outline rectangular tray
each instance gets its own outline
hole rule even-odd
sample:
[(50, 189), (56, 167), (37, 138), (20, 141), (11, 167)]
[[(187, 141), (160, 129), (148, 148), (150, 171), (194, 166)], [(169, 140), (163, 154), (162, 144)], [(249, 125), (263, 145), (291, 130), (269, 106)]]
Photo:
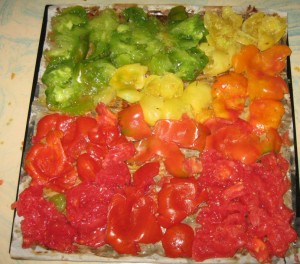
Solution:
[[(200, 263), (189, 259), (172, 259), (155, 255), (144, 257), (109, 257), (101, 256), (96, 252), (88, 251), (83, 254), (65, 254), (56, 252), (39, 247), (27, 249), (22, 249), (22, 237), (20, 229), (20, 219), (15, 211), (12, 229), (11, 240), (9, 252), (12, 258), (17, 259), (46, 260), (65, 260), (77, 262), (85, 261), (89, 262), (96, 261), (100, 263), (108, 262), (113, 263)], [(40, 106), (38, 100), (40, 93), (40, 79), (45, 67), (43, 64), (43, 52), (46, 47), (46, 39), (49, 28), (49, 22), (54, 14), (57, 6), (46, 5), (45, 7), (37, 55), (35, 71), (33, 81), (31, 94), (28, 111), (27, 123), (24, 141), (24, 146), (20, 169), (17, 195), (17, 199), (19, 194), (26, 186), (27, 182), (25, 173), (23, 167), (25, 155), (31, 145), (31, 139), (34, 133), (36, 123), (38, 119), (38, 113), (42, 113), (47, 110)], [(300, 191), (297, 145), (295, 126), (295, 121), (294, 102), (292, 81), (290, 60), (288, 57), (286, 77), (289, 89), (290, 95), (287, 99), (290, 106), (290, 116), (291, 120), (290, 127), (290, 136), (293, 140), (293, 145), (291, 146), (290, 167), (291, 165), (290, 176), (292, 186), (290, 195), (293, 209), (295, 214), (294, 226), (298, 233), (298, 240), (288, 253), (286, 259), (277, 259), (275, 263), (294, 263), (296, 257), (300, 259)], [(255, 259), (249, 255), (238, 255), (237, 257), (228, 259), (212, 259), (202, 263), (258, 263)], [(145, 5), (151, 9), (159, 8), (168, 8), (175, 5)], [(189, 6), (192, 10), (201, 11), (204, 7), (196, 6)], [(286, 13), (278, 12), (281, 15), (286, 16)], [(288, 36), (285, 37), (288, 45)], [(246, 10), (242, 6), (240, 10)], [(261, 10), (267, 12), (269, 10)], [(270, 12), (274, 12), (272, 9)]]

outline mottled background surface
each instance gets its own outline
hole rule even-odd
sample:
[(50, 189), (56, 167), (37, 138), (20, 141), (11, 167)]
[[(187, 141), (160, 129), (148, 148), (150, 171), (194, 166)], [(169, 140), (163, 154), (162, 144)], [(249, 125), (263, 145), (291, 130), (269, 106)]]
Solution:
[[(22, 151), (22, 147), (24, 136), (30, 96), (31, 92), (37, 52), (44, 9), (46, 4), (104, 4), (113, 3), (110, 1), (96, 1), (44, 0), (0, 0), (0, 183), (0, 264), (21, 263), (40, 263), (32, 261), (12, 260), (9, 255), (9, 247), (13, 214), (10, 206), (15, 199), (18, 181), (18, 177)], [(297, 127), (298, 149), (300, 150), (300, 49), (300, 0), (266, 0), (262, 1), (240, 0), (209, 0), (205, 1), (179, 0), (175, 1), (161, 0), (141, 1), (135, 0), (130, 2), (153, 4), (178, 4), (176, 3), (199, 5), (223, 5), (242, 6), (246, 7), (250, 4), (258, 8), (265, 8), (288, 12), (288, 30), (290, 46), (293, 52), (291, 58), (291, 62)], [(125, 3), (129, 1), (120, 0), (115, 3)]]

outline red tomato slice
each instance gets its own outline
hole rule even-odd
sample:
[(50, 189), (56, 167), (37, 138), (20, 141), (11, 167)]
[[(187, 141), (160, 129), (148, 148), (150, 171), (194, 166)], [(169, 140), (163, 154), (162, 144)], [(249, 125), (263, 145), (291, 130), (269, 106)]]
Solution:
[(126, 141), (123, 143), (117, 144), (113, 146), (111, 146), (106, 155), (103, 162), (115, 162), (126, 161), (133, 157), (135, 153), (135, 149), (134, 144), (133, 142)]
[(205, 139), (208, 133), (207, 129), (202, 124), (198, 123), (194, 120), (186, 116), (181, 120), (161, 120), (157, 121), (154, 127), (154, 135), (164, 141), (168, 142), (172, 142), (176, 143), (180, 147), (194, 149), (199, 150), (203, 150), (205, 143)]
[(124, 194), (117, 194), (113, 197), (108, 214), (108, 220), (106, 238), (106, 242), (112, 246), (119, 254), (128, 254), (137, 255), (140, 250), (139, 243), (145, 243), (145, 244), (158, 242), (162, 236), (162, 232), (155, 215), (156, 209), (156, 204), (151, 198), (142, 194), (135, 188), (130, 187), (125, 190)]
[(167, 257), (176, 258), (190, 258), (192, 255), (192, 248), (194, 237), (194, 231), (189, 225), (181, 223), (177, 223), (179, 224), (174, 225), (166, 230), (166, 231), (162, 238), (162, 243), (165, 253)]
[(124, 109), (124, 110), (118, 113), (119, 124), (121, 128), (122, 133), (126, 136), (131, 137), (137, 140), (145, 138), (151, 135), (152, 133), (150, 126), (148, 125), (144, 119), (143, 111), (140, 105), (141, 104), (134, 104)]
[(158, 194), (158, 211), (159, 215), (158, 217), (160, 224), (164, 227), (169, 227), (180, 222), (189, 215), (194, 213), (195, 211), (202, 202), (205, 201), (207, 195), (206, 191), (200, 190), (197, 182), (195, 178), (179, 179), (175, 178), (169, 182), (164, 184)]
[(99, 171), (101, 167), (101, 164), (98, 160), (98, 162), (94, 159), (87, 153), (83, 153), (78, 157), (76, 166), (77, 166), (78, 175), (81, 181), (95, 181), (97, 172)]
[(75, 119), (75, 117), (73, 117), (66, 115), (55, 113), (54, 114), (50, 114), (43, 117), (38, 121), (36, 133), (33, 137), (32, 140), (33, 144), (37, 143), (39, 141), (47, 136), (48, 132), (55, 130), (59, 130), (64, 132), (69, 129), (70, 126)]
[(140, 141), (136, 144), (136, 152), (135, 156), (130, 160), (138, 164), (142, 164), (147, 161), (151, 161), (153, 159), (160, 157), (163, 161), (167, 171), (172, 175), (176, 177), (185, 177), (189, 176), (185, 168), (184, 161), (185, 163), (185, 157), (178, 146), (174, 143), (164, 141), (154, 136), (149, 137)]
[(153, 177), (154, 177), (159, 174), (160, 163), (157, 161), (152, 162), (146, 163), (139, 168), (134, 172), (132, 176), (133, 178), (133, 185), (142, 190), (146, 192), (150, 187), (150, 186), (155, 184)]
[(46, 144), (38, 143), (32, 146), (28, 152), (25, 158), (25, 162), (24, 167), (28, 174), (32, 177), (33, 181), (32, 184), (37, 184), (47, 186), (59, 191), (70, 188), (75, 184), (78, 176), (76, 170), (73, 165), (68, 162), (60, 141), (60, 140), (63, 135), (62, 131), (55, 130), (48, 132), (46, 139)]
[(205, 150), (210, 150), (214, 150), (213, 149), (218, 151), (227, 157), (236, 160), (238, 160), (246, 164), (249, 164), (254, 162), (261, 156), (262, 152), (260, 144), (260, 140), (258, 136), (254, 133), (252, 128), (246, 121), (238, 120), (231, 125), (227, 125), (219, 129), (214, 133), (207, 137)]

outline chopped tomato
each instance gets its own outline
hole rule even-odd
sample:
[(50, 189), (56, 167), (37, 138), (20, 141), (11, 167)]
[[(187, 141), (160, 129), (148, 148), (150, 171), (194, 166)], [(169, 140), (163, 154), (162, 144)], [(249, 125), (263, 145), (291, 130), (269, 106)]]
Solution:
[(217, 79), (212, 86), (213, 107), (216, 116), (229, 119), (234, 119), (238, 117), (243, 111), (247, 95), (247, 87), (248, 83), (247, 79), (242, 75), (235, 72), (229, 72), (229, 73), (221, 76), (217, 78)]
[(106, 146), (110, 147), (121, 143), (127, 142), (127, 140), (125, 136), (121, 134), (120, 127), (119, 129), (117, 116), (112, 112), (102, 103), (101, 103), (97, 106), (96, 110), (98, 114), (96, 118), (97, 122), (97, 127), (92, 130), (88, 132), (88, 137), (91, 142), (91, 143), (96, 144), (100, 146)]
[(204, 126), (208, 128), (210, 133), (211, 134), (215, 133), (217, 130), (225, 126), (233, 124), (234, 121), (232, 120), (227, 120), (229, 119), (214, 117), (216, 118), (211, 118), (207, 120), (204, 122)]
[(250, 107), (250, 114), (249, 121), (251, 125), (252, 125), (259, 130), (263, 131), (271, 128), (278, 129), (285, 111), (283, 104), (279, 101), (267, 99), (256, 99), (251, 102)]
[(141, 104), (133, 104), (118, 113), (119, 124), (121, 128), (122, 133), (126, 136), (131, 137), (137, 140), (145, 138), (151, 135), (152, 133), (150, 126), (147, 123), (144, 118), (143, 111), (140, 105)]
[(88, 141), (88, 133), (97, 127), (97, 122), (95, 118), (87, 116), (80, 116), (75, 119), (64, 132), (64, 135), (62, 139), (62, 144), (65, 152), (69, 160), (72, 162), (76, 161), (76, 160), (81, 153), (86, 149)]
[(67, 220), (64, 214), (61, 213), (57, 210), (52, 202), (46, 200), (43, 196), (43, 186), (29, 186), (20, 194), (19, 199), (15, 205), (18, 215), (23, 218), (21, 222), (21, 227), (23, 238), (23, 242), (22, 246), (25, 248), (29, 248), (38, 244), (50, 249), (68, 253), (76, 252), (77, 247), (74, 243), (74, 240), (77, 233)]
[(179, 224), (174, 225), (167, 229), (165, 233), (162, 238), (162, 243), (165, 253), (167, 257), (176, 258), (190, 258), (192, 255), (192, 248), (194, 237), (194, 232), (191, 226), (181, 223), (177, 223)]
[(153, 177), (154, 177), (159, 174), (160, 163), (157, 161), (152, 162), (146, 163), (140, 167), (134, 172), (132, 176), (133, 178), (133, 185), (142, 190), (147, 191), (150, 187), (150, 186), (155, 184)]
[(101, 169), (96, 173), (96, 182), (110, 186), (112, 187), (110, 188), (121, 188), (125, 186), (125, 185), (129, 185), (131, 180), (131, 175), (128, 167), (126, 163), (121, 161), (115, 162), (117, 161), (106, 161), (108, 162), (103, 162), (102, 165)]
[(84, 153), (80, 155), (77, 160), (77, 169), (80, 180), (85, 181), (95, 181), (96, 179), (96, 175), (97, 171), (99, 171), (101, 167), (101, 163), (98, 161), (94, 159), (87, 153)]
[(65, 154), (61, 143), (61, 139), (63, 135), (62, 131), (55, 130), (48, 132), (46, 138), (46, 142), (33, 145), (26, 155), (24, 167), (27, 172), (32, 178), (33, 180), (31, 184), (37, 184), (47, 186), (59, 191), (67, 189), (73, 187), (77, 180), (77, 174), (76, 170), (71, 163), (69, 163)]
[(104, 145), (100, 145), (94, 144), (90, 142), (87, 144), (86, 151), (94, 160), (95, 160), (101, 163), (103, 159), (104, 159), (108, 152), (109, 151), (108, 146)]
[(193, 259), (197, 261), (202, 261), (206, 259), (218, 257), (224, 258), (232, 256), (241, 249), (246, 249), (255, 257), (263, 263), (269, 262), (273, 256), (283, 257), (290, 243), (296, 239), (297, 235), (291, 224), (293, 217), (293, 212), (283, 203), (283, 196), (289, 188), (289, 181), (287, 178), (288, 162), (279, 155), (272, 153), (262, 156), (259, 162), (251, 164), (241, 165), (239, 161), (228, 160), (218, 153), (211, 151), (207, 151), (202, 155), (203, 171), (199, 180), (204, 188), (209, 189), (209, 197), (199, 213), (196, 220), (199, 225), (196, 229), (193, 246)]
[(262, 239), (255, 237), (251, 239), (249, 239), (249, 240), (246, 246), (246, 247), (250, 253), (251, 254), (255, 256), (258, 261), (262, 263), (266, 262), (266, 263), (270, 261), (270, 250), (267, 245)]
[(52, 114), (49, 114), (42, 117), (38, 122), (36, 130), (36, 134), (33, 136), (32, 140), (33, 144), (37, 143), (41, 140), (47, 136), (48, 132), (55, 130), (60, 130), (64, 132), (69, 129), (70, 126), (75, 119), (76, 118), (67, 115), (56, 113)]
[(151, 137), (144, 139), (140, 141), (136, 144), (136, 152), (135, 156), (130, 160), (137, 163), (137, 164), (141, 164), (147, 161), (152, 161), (150, 160), (161, 158), (163, 161), (167, 171), (172, 175), (178, 177), (185, 177), (189, 176), (186, 170), (184, 165), (185, 157), (178, 146), (174, 143), (164, 141), (155, 136), (151, 136)]
[(216, 150), (223, 154), (226, 157), (243, 162), (243, 163), (248, 164), (255, 162), (262, 154), (259, 137), (255, 134), (251, 126), (245, 121), (238, 119), (237, 121), (229, 125), (222, 127), (217, 130), (212, 134), (207, 137), (205, 149), (208, 150)]
[[(91, 246), (96, 248), (105, 244), (105, 228), (107, 224), (107, 219), (108, 207), (115, 190), (106, 185), (89, 182), (84, 182), (71, 189), (66, 192), (66, 216), (72, 227), (76, 228), (78, 235), (76, 238), (77, 243)], [(93, 237), (96, 231), (97, 239)], [(92, 240), (88, 239), (93, 236)]]
[(157, 121), (154, 127), (154, 134), (159, 138), (167, 142), (172, 142), (176, 143), (180, 147), (194, 149), (199, 150), (203, 150), (205, 143), (205, 139), (208, 133), (206, 127), (192, 119), (186, 116), (185, 116), (180, 120), (168, 120), (166, 119)]
[(150, 196), (146, 196), (141, 193), (134, 187), (129, 187), (124, 190), (124, 193), (115, 194), (110, 205), (108, 216), (108, 220), (106, 236), (106, 242), (112, 246), (119, 254), (128, 254), (137, 255), (140, 250), (139, 242), (145, 244), (158, 242), (162, 236), (162, 232), (155, 215), (157, 206)]
[(104, 158), (103, 162), (120, 162), (128, 160), (134, 156), (135, 152), (135, 150), (134, 143), (126, 140), (126, 141), (123, 142), (112, 146), (109, 148), (107, 153)]
[(158, 217), (160, 224), (164, 227), (169, 227), (180, 222), (189, 215), (194, 213), (198, 207), (206, 198), (207, 194), (205, 190), (200, 189), (197, 182), (195, 178), (179, 179), (173, 178), (169, 183), (165, 183), (162, 187), (158, 194), (158, 211), (159, 215)]

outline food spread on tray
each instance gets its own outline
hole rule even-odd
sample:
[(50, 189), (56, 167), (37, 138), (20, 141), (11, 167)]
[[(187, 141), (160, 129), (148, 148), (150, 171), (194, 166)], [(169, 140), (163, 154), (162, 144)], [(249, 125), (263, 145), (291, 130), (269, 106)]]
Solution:
[(290, 200), (290, 147), (293, 143), (290, 137), (291, 123), (288, 87), (286, 77), (286, 59), (292, 52), (285, 42), (287, 27), (286, 18), (274, 13), (266, 13), (250, 7), (246, 10), (238, 11), (230, 7), (194, 9), (182, 6), (158, 7), (116, 5), (102, 8), (76, 6), (57, 8), (50, 20), (43, 56), (43, 66), (34, 116), (34, 133), (25, 152), (23, 166), (25, 176), (20, 180), (23, 187), (14, 206), (20, 221), (23, 248), (43, 247), (51, 251), (69, 254), (91, 252), (100, 257), (138, 256), (145, 258), (154, 254), (164, 258), (182, 258), (200, 261), (216, 258), (228, 258), (248, 254), (262, 263), (286, 256), (291, 244), (296, 241), (297, 235), (292, 225), (294, 215)]

